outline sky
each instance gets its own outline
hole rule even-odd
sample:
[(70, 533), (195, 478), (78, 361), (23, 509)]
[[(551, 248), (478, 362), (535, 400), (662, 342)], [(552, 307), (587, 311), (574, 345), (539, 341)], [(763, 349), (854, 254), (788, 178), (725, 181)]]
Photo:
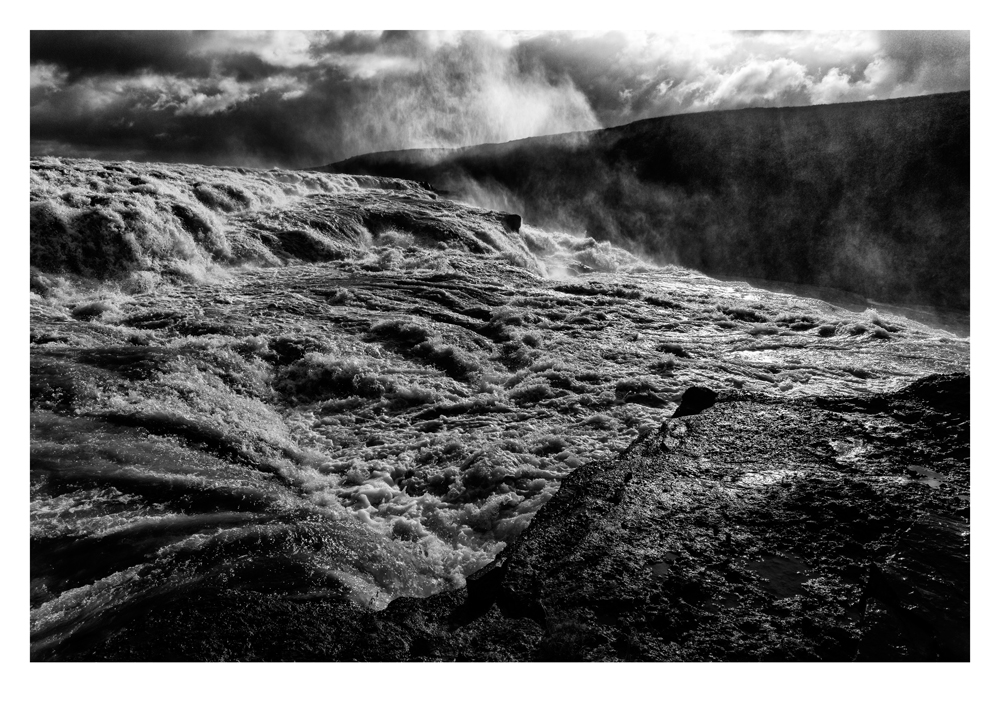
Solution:
[(369, 152), (420, 147), (453, 147), (620, 125), (639, 119), (682, 113), (755, 107), (783, 107), (913, 96), (970, 89), (970, 33), (966, 31), (780, 31), (669, 33), (598, 31), (35, 31), (30, 32), (30, 154), (267, 167), (313, 167)]

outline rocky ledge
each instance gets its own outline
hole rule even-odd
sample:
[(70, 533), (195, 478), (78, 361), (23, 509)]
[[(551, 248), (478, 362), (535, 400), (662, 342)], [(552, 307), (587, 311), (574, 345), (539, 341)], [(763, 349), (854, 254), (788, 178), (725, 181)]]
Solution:
[(688, 415), (671, 417), (614, 460), (585, 465), (572, 473), (526, 531), (462, 589), (424, 599), (400, 598), (378, 613), (328, 598), (196, 589), (131, 619), (123, 615), (113, 639), (92, 641), (69, 658), (427, 660), (637, 660), (678, 661), (969, 660), (969, 376), (954, 374), (929, 376), (898, 392), (860, 398), (777, 400), (744, 393), (699, 399)]

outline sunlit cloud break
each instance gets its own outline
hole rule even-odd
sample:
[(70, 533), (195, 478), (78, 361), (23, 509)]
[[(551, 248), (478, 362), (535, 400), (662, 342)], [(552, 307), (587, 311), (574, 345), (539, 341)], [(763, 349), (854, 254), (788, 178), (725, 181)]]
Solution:
[(311, 166), (366, 152), (417, 147), (452, 147), (619, 125), (639, 119), (680, 113), (753, 107), (779, 107), (894, 98), (970, 89), (969, 32), (907, 31), (648, 33), (620, 32), (171, 32), (31, 32), (31, 153), (247, 165)]

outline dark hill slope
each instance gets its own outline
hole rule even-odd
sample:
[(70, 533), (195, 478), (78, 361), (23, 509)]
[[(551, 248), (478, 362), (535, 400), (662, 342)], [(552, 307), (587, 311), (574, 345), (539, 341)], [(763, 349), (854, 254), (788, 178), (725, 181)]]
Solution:
[(520, 211), (528, 221), (541, 226), (583, 229), (594, 237), (630, 245), (661, 261), (671, 261), (716, 275), (754, 278), (842, 289), (879, 301), (967, 309), (969, 302), (969, 92), (894, 100), (809, 107), (712, 112), (650, 119), (615, 128), (452, 150), (411, 150), (364, 155), (324, 167), (322, 171), (400, 177), (426, 182), (459, 198)]

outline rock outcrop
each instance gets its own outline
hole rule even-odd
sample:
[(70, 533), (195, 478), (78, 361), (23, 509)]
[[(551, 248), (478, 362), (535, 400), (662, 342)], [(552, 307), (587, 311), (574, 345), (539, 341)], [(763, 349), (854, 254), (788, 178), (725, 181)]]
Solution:
[[(666, 420), (661, 430), (637, 441), (618, 459), (586, 465), (570, 475), (520, 538), (458, 590), (424, 599), (400, 598), (382, 612), (368, 612), (328, 598), (305, 600), (255, 594), (190, 594), (151, 611), (87, 655), (98, 658), (184, 657), (184, 651), (217, 657), (367, 660), (643, 660), (674, 661), (969, 660), (969, 380), (967, 375), (935, 375), (896, 393), (853, 399), (780, 401), (746, 395), (724, 397), (702, 413)], [(164, 655), (155, 643), (172, 643), (177, 651)]]

